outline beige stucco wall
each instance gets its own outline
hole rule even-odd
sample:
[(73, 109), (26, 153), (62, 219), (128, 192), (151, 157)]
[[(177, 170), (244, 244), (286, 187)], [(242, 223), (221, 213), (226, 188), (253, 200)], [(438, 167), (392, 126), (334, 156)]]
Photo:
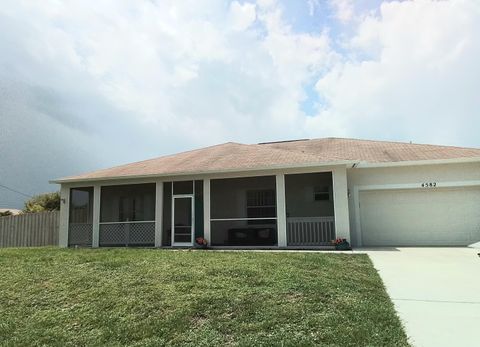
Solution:
[(353, 246), (358, 244), (357, 236), (358, 234), (357, 212), (358, 196), (356, 196), (356, 187), (365, 186), (385, 186), (387, 189), (392, 188), (396, 185), (404, 185), (409, 187), (409, 189), (421, 188), (422, 182), (436, 182), (438, 185), (455, 183), (462, 184), (480, 180), (480, 163), (464, 163), (460, 164), (443, 164), (393, 167), (377, 168), (352, 168), (347, 170), (349, 197), (350, 231)]

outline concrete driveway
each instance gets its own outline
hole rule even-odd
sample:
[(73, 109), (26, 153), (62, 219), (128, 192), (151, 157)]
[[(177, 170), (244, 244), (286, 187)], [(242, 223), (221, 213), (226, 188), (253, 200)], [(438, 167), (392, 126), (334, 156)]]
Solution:
[(411, 343), (415, 346), (460, 346), (467, 347), (480, 346), (480, 259), (478, 255), (480, 249), (464, 248), (382, 248), (361, 250), (368, 253), (381, 276), (400, 316), (404, 324)]

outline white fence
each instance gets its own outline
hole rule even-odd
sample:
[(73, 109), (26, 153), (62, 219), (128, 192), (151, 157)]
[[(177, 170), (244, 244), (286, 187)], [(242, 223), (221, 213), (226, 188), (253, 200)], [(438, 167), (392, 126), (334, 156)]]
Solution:
[(32, 213), (10, 216), (0, 217), (0, 248), (5, 247), (30, 247), (54, 245), (58, 245), (59, 223), (59, 211), (52, 211), (54, 212)]
[(335, 229), (334, 216), (329, 217), (303, 217), (287, 218), (287, 246), (308, 246), (310, 247), (331, 245), (331, 241), (335, 239)]

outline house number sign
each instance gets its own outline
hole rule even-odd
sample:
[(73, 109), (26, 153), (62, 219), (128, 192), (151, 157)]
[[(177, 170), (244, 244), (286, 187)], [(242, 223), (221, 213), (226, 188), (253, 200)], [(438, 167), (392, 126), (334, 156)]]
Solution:
[(437, 186), (437, 182), (425, 182), (421, 184), (421, 187), (424, 188), (433, 188)]

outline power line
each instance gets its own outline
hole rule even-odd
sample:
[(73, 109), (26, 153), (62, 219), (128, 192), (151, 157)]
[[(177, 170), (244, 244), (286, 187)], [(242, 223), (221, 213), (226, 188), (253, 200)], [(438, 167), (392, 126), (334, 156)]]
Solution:
[(29, 195), (16, 190), (7, 186), (0, 184), (0, 187), (10, 191), (21, 195), (26, 197), (30, 198), (33, 197)]

